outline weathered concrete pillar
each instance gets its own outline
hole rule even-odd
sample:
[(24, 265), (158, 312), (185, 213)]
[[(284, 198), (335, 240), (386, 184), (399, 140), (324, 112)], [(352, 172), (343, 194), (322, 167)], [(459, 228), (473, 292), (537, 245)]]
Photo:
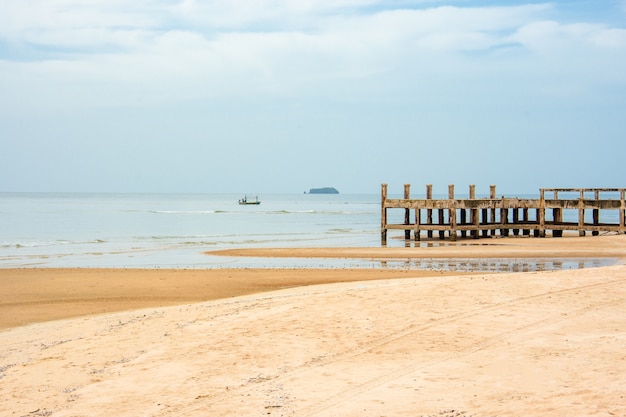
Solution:
[(584, 204), (585, 193), (584, 189), (581, 189), (580, 192), (578, 204), (578, 220), (579, 236), (581, 237), (585, 236), (584, 221), (584, 211), (585, 213)]
[[(431, 201), (432, 197), (432, 184), (427, 184), (426, 187), (426, 199)], [(428, 226), (433, 224), (433, 220), (432, 209), (427, 209), (427, 222)], [(427, 231), (427, 235), (428, 239), (433, 237), (433, 233), (432, 229)]]
[[(405, 240), (410, 240), (410, 229), (408, 229), (408, 225), (410, 224), (410, 208), (405, 208), (404, 220), (405, 230)], [(404, 184), (404, 199), (409, 201), (410, 197), (410, 184)]]
[[(490, 217), (489, 221), (490, 223), (495, 224), (496, 220), (496, 210), (497, 209), (494, 208), (490, 209)], [(496, 185), (490, 185), (490, 199), (495, 200), (496, 198)], [(495, 229), (490, 229), (490, 235), (494, 237), (496, 232)]]
[(421, 239), (421, 232), (420, 228), (421, 222), (421, 210), (417, 204), (415, 208), (414, 238), (415, 241), (420, 241)]
[[(526, 207), (524, 207), (522, 212), (523, 217), (523, 221), (526, 225), (526, 227), (529, 227), (528, 222), (529, 224), (529, 209)], [(529, 236), (530, 234), (530, 229), (526, 228), (524, 228), (523, 231), (523, 235), (525, 236)]]
[(622, 189), (620, 195), (620, 209), (619, 220), (620, 224), (619, 228), (620, 230), (618, 233), (626, 234), (626, 198), (625, 200), (626, 194), (626, 190)]
[(387, 239), (387, 210), (386, 206), (387, 192), (387, 184), (383, 183), (381, 186), (381, 244), (386, 247)]
[[(598, 226), (600, 221), (599, 216), (599, 209), (593, 209), (593, 214), (592, 212), (594, 226)], [(598, 190), (595, 190), (594, 195), (596, 202), (598, 201), (600, 196)], [(593, 236), (598, 236), (599, 234), (599, 230), (595, 230), (591, 232)]]
[(539, 208), (537, 209), (537, 213), (539, 221), (539, 237), (545, 237), (546, 235), (545, 226), (546, 228), (545, 219), (546, 210), (545, 203), (545, 190), (540, 188), (540, 193)]
[[(438, 213), (438, 225), (441, 227), (445, 227), (444, 209), (439, 208), (441, 209), (437, 209)], [(440, 228), (438, 232), (439, 234), (439, 239), (444, 239), (445, 237), (445, 230), (441, 229)]]
[[(539, 227), (538, 228), (534, 229), (533, 232), (533, 236), (536, 237), (545, 237), (545, 232), (543, 236)], [(541, 214), (539, 214), (543, 212), (543, 209), (537, 208), (535, 209), (535, 213), (537, 221), (537, 222), (539, 226), (540, 218)]]
[[(470, 209), (470, 222), (474, 228), (471, 232), (471, 236), (475, 239), (479, 239), (479, 233), (478, 229), (479, 225), (479, 215), (477, 209)], [(476, 197), (475, 189), (475, 185), (469, 185), (469, 199), (473, 201)]]
[[(484, 224), (488, 224), (489, 222), (488, 213), (488, 209), (482, 209), (481, 212), (481, 223)], [(489, 230), (487, 229), (483, 229), (481, 232), (481, 234), (483, 238), (487, 238), (489, 234)]]
[[(560, 225), (562, 222), (562, 209), (560, 208), (553, 208), (553, 224), (556, 225)], [(553, 237), (562, 237), (564, 231), (560, 230), (555, 230), (553, 229), (552, 233)], [(554, 200), (558, 200), (558, 192), (556, 189), (554, 192)]]
[(454, 201), (454, 184), (450, 184), (448, 187), (449, 211), (449, 223), (450, 227), (449, 234), (451, 240), (455, 242), (457, 237), (456, 224), (456, 205)]
[(501, 236), (508, 236), (509, 234), (509, 230), (506, 226), (508, 223), (508, 210), (509, 209), (505, 208), (504, 196), (503, 195), (501, 199), (500, 212), (500, 221), (501, 227), (500, 232)]
[[(457, 220), (457, 224), (463, 226), (467, 224), (467, 210), (463, 208), (462, 208), (458, 210), (459, 212), (459, 217)], [(466, 231), (467, 230), (463, 229), (459, 232), (461, 233), (461, 237), (464, 238), (466, 237)]]

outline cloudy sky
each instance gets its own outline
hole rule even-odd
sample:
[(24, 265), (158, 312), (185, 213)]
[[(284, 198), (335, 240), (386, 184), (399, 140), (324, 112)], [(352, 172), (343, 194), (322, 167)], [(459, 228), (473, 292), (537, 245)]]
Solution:
[(405, 182), (420, 190), (428, 182), (444, 193), (449, 182), (461, 189), (475, 183), (480, 193), (495, 183), (504, 194), (534, 192), (541, 187), (626, 187), (626, 0), (569, 0), (546, 2), (503, 0), (132, 0), (0, 0), (0, 191), (179, 192), (298, 193), (316, 186), (334, 186), (344, 193), (378, 193), (381, 182), (389, 183), (390, 191), (400, 192)]

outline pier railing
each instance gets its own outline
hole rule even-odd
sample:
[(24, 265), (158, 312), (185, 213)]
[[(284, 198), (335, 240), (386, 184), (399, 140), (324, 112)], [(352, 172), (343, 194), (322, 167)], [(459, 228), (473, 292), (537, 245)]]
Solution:
[[(386, 244), (388, 230), (404, 230), (405, 239), (410, 239), (412, 233), (415, 240), (420, 240), (424, 231), (430, 239), (435, 231), (444, 240), (446, 232), (451, 240), (456, 240), (458, 233), (463, 237), (470, 236), (474, 238), (494, 236), (507, 236), (511, 234), (544, 237), (549, 230), (553, 237), (559, 237), (567, 230), (578, 231), (580, 236), (584, 236), (588, 230), (594, 235), (604, 232), (626, 233), (625, 215), (626, 211), (625, 188), (540, 188), (539, 199), (511, 197), (496, 197), (496, 186), (491, 184), (489, 198), (476, 198), (475, 185), (469, 185), (469, 198), (455, 199), (454, 185), (448, 185), (448, 199), (433, 199), (432, 186), (427, 184), (425, 198), (417, 199), (410, 198), (410, 184), (405, 184), (403, 198), (387, 198), (387, 184), (381, 184), (381, 241)], [(393, 223), (387, 210), (391, 209), (400, 209), (404, 211), (401, 221)], [(609, 210), (618, 213), (614, 221), (601, 221), (600, 214)], [(577, 216), (564, 216), (564, 212), (577, 211)]]

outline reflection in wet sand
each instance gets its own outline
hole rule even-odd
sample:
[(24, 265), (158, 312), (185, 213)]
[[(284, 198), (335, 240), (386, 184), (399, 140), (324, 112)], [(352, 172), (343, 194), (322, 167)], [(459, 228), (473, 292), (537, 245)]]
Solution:
[(613, 265), (618, 260), (610, 258), (555, 259), (524, 259), (510, 258), (452, 259), (409, 259), (403, 260), (391, 259), (379, 260), (382, 268), (401, 268), (427, 270), (457, 271), (470, 272), (527, 272), (590, 268)]

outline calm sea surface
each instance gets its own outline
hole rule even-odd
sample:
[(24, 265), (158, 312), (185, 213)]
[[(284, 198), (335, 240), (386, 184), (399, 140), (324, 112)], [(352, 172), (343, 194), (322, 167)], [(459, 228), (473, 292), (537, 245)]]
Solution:
[[(74, 194), (0, 193), (0, 267), (190, 267), (257, 266), (261, 260), (238, 260), (234, 258), (218, 258), (206, 256), (202, 252), (217, 249), (243, 247), (367, 246), (380, 245), (380, 195), (325, 195), (293, 194), (259, 195), (260, 205), (238, 205), (241, 195), (159, 194)], [(249, 195), (248, 200), (254, 200), (257, 195)], [(291, 266), (298, 266), (298, 262), (291, 260)], [(302, 266), (311, 266), (309, 261)]]
[[(246, 247), (380, 247), (380, 194), (346, 195), (277, 194), (259, 195), (260, 205), (238, 205), (241, 195), (225, 194), (174, 194), (0, 193), (0, 268), (19, 267), (100, 267), (175, 268), (266, 267), (403, 267), (425, 269), (464, 269), (458, 260), (449, 261), (385, 262), (371, 260), (329, 259), (268, 259), (206, 256), (203, 252), (219, 249)], [(549, 260), (546, 269), (574, 267), (597, 266), (599, 260), (559, 261)], [(508, 262), (494, 261), (483, 268), (501, 270), (520, 268)], [(404, 240), (391, 238), (387, 246), (404, 246)], [(544, 269), (541, 265), (522, 266), (523, 270)], [(254, 200), (257, 195), (248, 195), (249, 200)], [(403, 211), (394, 211), (399, 217)]]

